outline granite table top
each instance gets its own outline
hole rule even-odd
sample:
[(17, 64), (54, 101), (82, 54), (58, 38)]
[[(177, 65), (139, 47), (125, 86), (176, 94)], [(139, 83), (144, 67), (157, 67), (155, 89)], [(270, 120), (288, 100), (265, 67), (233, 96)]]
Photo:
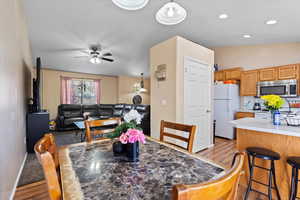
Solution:
[(171, 199), (171, 194), (172, 186), (178, 184), (194, 184), (204, 182), (215, 178), (221, 175), (224, 171), (221, 167), (192, 155), (183, 151), (179, 151), (163, 143), (148, 138), (146, 144), (140, 144), (140, 152), (139, 161), (135, 163), (128, 162), (121, 156), (117, 157), (113, 155), (112, 148), (112, 140), (106, 140), (92, 144), (84, 143), (80, 145), (70, 146), (60, 150), (59, 155), (64, 200), (76, 199), (99, 200), (167, 200)]

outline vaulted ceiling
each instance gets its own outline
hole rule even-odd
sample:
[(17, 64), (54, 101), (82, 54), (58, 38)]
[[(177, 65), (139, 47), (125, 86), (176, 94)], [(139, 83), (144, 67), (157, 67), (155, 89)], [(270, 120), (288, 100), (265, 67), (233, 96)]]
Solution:
[[(128, 75), (135, 76), (143, 72), (148, 76), (149, 68), (149, 48), (156, 44), (173, 36), (179, 35), (205, 46), (209, 47), (218, 46), (246, 45), (272, 43), (300, 42), (300, 0), (180, 0), (176, 1), (186, 9), (188, 13), (186, 20), (180, 24), (173, 26), (165, 26), (156, 22), (155, 14), (159, 8), (169, 1), (167, 0), (151, 0), (145, 8), (135, 11), (129, 11), (121, 9), (113, 4), (110, 0), (23, 0), (34, 58), (41, 55), (44, 67), (69, 71), (111, 75)], [(111, 63), (107, 62), (96, 65), (91, 64), (87, 58), (73, 58), (83, 54), (77, 49), (88, 49), (89, 45), (101, 43), (104, 50), (113, 53), (115, 62)], [(275, 25), (266, 25), (265, 22), (270, 19), (276, 19), (279, 23)], [(230, 16), (223, 21), (217, 17), (224, 12)], [(251, 38), (243, 38), (243, 34), (251, 34)]]

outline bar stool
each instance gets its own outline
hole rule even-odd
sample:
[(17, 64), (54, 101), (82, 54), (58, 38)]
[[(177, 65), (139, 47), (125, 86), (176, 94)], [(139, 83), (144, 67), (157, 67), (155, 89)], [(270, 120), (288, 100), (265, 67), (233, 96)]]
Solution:
[(298, 171), (300, 168), (300, 157), (288, 157), (287, 159), (287, 163), (292, 166), (292, 170), (291, 185), (290, 200), (294, 200), (300, 197), (297, 197), (297, 188), (299, 180), (298, 177)]
[[(248, 160), (250, 175), (247, 190), (245, 195), (244, 200), (247, 200), (250, 191), (252, 191), (268, 197), (269, 200), (273, 199), (272, 198), (272, 189), (276, 190), (277, 198), (280, 200), (280, 196), (276, 182), (275, 169), (274, 161), (276, 160), (280, 160), (280, 156), (281, 155), (276, 152), (263, 148), (257, 147), (250, 147), (245, 149), (248, 155)], [(262, 183), (254, 179), (253, 178), (254, 167), (256, 167), (265, 170), (269, 172), (268, 184)], [(255, 159), (257, 158), (265, 160), (269, 160), (271, 165), (270, 168), (266, 168), (256, 165), (255, 164)], [(254, 182), (265, 186), (268, 187), (268, 194), (259, 191), (252, 188), (252, 182)], [(274, 188), (272, 185), (272, 178), (273, 180)]]

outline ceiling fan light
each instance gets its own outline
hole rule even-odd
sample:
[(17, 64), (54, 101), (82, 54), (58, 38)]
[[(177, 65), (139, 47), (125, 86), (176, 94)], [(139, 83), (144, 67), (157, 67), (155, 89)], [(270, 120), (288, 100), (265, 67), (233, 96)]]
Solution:
[(119, 7), (126, 10), (136, 10), (141, 9), (146, 6), (149, 1), (150, 0), (112, 0), (113, 3)]
[(101, 59), (98, 57), (92, 57), (90, 60), (91, 63), (94, 64), (100, 64), (101, 63)]
[(140, 88), (139, 92), (142, 93), (147, 92), (147, 89), (143, 88)]
[(164, 25), (175, 25), (180, 23), (186, 19), (187, 13), (185, 9), (177, 3), (172, 1), (171, 1), (160, 8), (156, 14), (156, 20), (160, 23)]

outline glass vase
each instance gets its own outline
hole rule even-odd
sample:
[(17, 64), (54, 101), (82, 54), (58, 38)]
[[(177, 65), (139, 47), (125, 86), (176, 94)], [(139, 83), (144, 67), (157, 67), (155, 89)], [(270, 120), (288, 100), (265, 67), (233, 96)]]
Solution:
[(272, 124), (275, 125), (280, 125), (280, 114), (279, 110), (272, 110), (271, 113)]

